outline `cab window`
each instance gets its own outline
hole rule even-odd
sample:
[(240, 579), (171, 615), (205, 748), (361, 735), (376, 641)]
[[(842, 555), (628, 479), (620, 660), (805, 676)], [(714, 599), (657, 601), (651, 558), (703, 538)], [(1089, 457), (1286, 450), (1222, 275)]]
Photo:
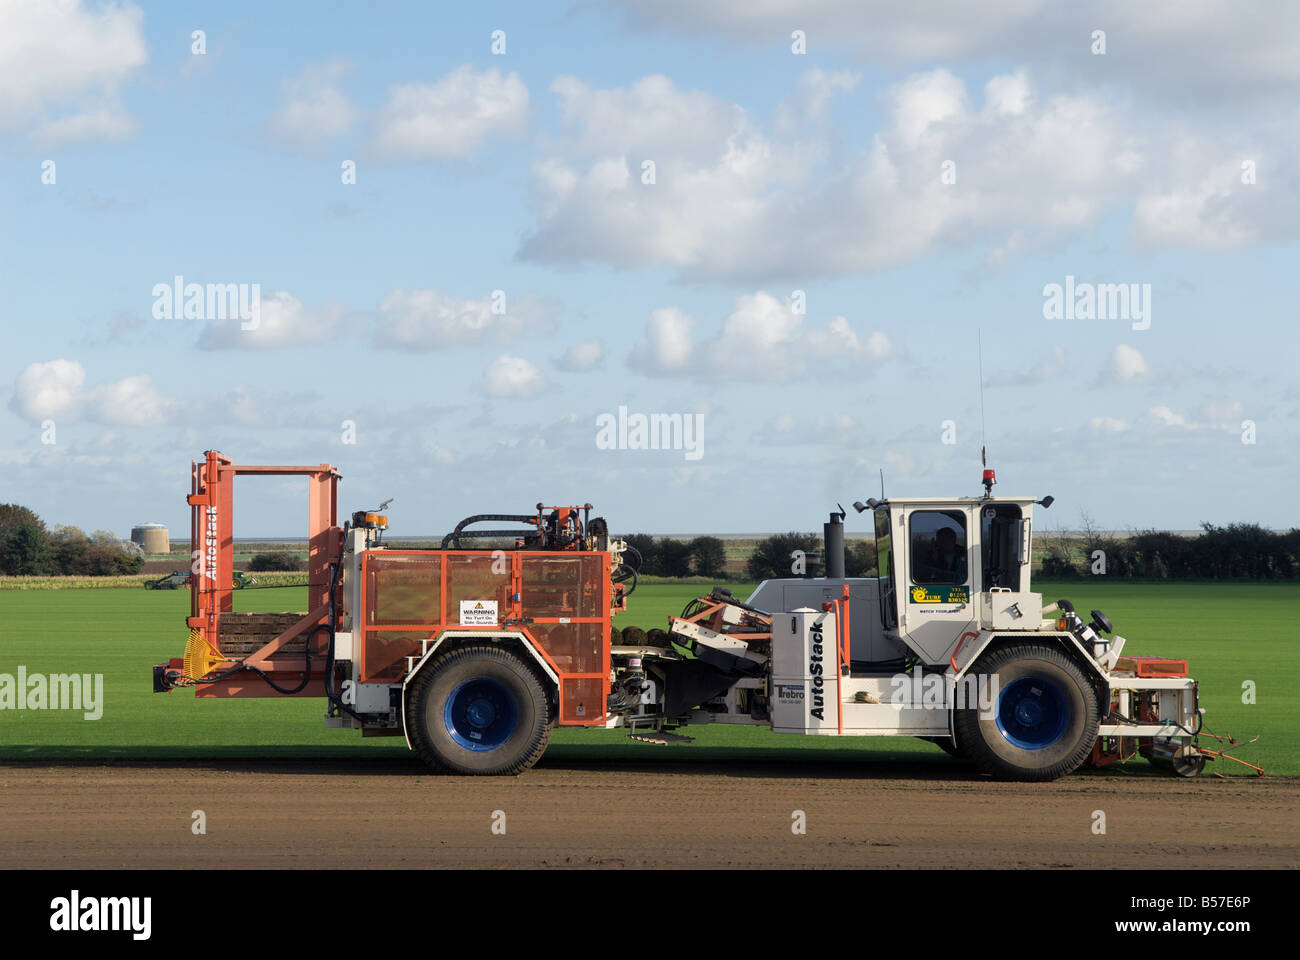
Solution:
[(911, 514), (909, 537), (911, 553), (912, 582), (923, 585), (964, 584), (968, 579), (966, 515), (960, 511), (916, 511)]
[(1021, 584), (1021, 566), (1017, 549), (1019, 541), (1022, 513), (1020, 506), (1013, 504), (988, 504), (981, 509), (981, 530), (983, 582), (982, 589), (986, 591), (996, 588), (1007, 588), (1019, 592)]

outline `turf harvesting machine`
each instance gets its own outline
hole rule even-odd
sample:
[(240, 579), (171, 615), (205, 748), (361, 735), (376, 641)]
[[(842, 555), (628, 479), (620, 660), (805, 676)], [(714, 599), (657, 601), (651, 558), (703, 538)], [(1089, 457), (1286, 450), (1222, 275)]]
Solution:
[[(240, 466), (211, 450), (192, 466), (193, 570), (185, 656), (154, 667), (154, 690), (193, 688), (198, 697), (301, 696), (325, 698), (327, 726), (359, 729), (363, 736), (401, 735), (432, 769), (464, 774), (518, 774), (541, 758), (554, 726), (625, 728), (635, 740), (658, 744), (692, 740), (681, 731), (702, 723), (758, 724), (780, 734), (922, 737), (1004, 779), (1050, 781), (1087, 763), (1101, 765), (1141, 755), (1176, 774), (1194, 777), (1217, 752), (1198, 747), (1202, 710), (1185, 661), (1123, 655), (1124, 641), (1098, 609), (1085, 621), (1066, 600), (1048, 604), (1030, 589), (1032, 511), (1053, 499), (992, 496), (993, 471), (985, 470), (983, 495), (950, 499), (871, 500), (853, 505), (874, 519), (879, 577), (844, 577), (843, 510), (825, 525), (825, 577), (766, 580), (744, 601), (717, 587), (658, 630), (613, 629), (612, 620), (636, 588), (637, 557), (587, 505), (469, 516), (432, 549), (394, 549), (383, 540), (389, 522), (381, 507), (337, 524), (338, 471), (328, 464), (302, 467)], [(233, 482), (240, 475), (305, 476), (309, 483), (308, 612), (244, 613), (232, 610)]]

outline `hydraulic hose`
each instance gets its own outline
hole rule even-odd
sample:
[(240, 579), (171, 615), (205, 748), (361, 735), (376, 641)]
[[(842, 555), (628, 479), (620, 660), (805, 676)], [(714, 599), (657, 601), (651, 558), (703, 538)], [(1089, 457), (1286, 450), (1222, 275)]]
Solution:
[(524, 523), (537, 526), (537, 515), (482, 514), (468, 517), (461, 521), (452, 532), (444, 537), (441, 543), (441, 549), (447, 549), (450, 544), (454, 543), (456, 548), (460, 548), (460, 538), (462, 534), (472, 538), (518, 537), (521, 531), (513, 530), (490, 530), (465, 532), (466, 527), (475, 523), (490, 521), (499, 521)]
[(193, 680), (194, 685), (216, 683), (243, 672), (253, 672), (266, 682), (273, 690), (283, 695), (294, 695), (305, 689), (311, 678), (311, 663), (312, 659), (311, 646), (313, 637), (322, 630), (330, 630), (332, 639), (332, 629), (323, 623), (313, 628), (307, 635), (304, 651), (305, 663), (303, 679), (297, 686), (290, 689), (279, 686), (266, 672), (255, 666), (242, 662), (230, 670), (211, 678)]

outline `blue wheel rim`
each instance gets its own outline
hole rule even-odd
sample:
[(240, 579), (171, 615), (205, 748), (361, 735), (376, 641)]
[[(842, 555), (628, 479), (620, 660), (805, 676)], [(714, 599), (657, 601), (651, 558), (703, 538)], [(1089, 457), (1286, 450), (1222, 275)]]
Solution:
[(1039, 677), (1028, 676), (1016, 679), (999, 692), (997, 719), (998, 730), (1007, 741), (1018, 748), (1032, 751), (1047, 748), (1061, 739), (1070, 719), (1069, 703), (1060, 687), (1052, 681)]
[(500, 682), (487, 678), (477, 678), (463, 682), (455, 688), (445, 702), (443, 714), (444, 724), (449, 735), (457, 745), (472, 752), (489, 752), (502, 746), (516, 730), (519, 720), (518, 704), (512, 693)]

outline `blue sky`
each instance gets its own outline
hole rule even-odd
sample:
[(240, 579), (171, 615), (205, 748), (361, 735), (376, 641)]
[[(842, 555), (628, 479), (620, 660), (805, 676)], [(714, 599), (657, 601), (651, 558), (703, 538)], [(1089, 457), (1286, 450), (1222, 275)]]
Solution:
[[(1204, 2), (1164, 20), (1160, 5), (1012, 3), (974, 16), (962, 3), (710, 2), (440, 5), (13, 3), (0, 6), (0, 392), (0, 502), (27, 503), (47, 521), (125, 532), (148, 519), (185, 531), (189, 461), (213, 447), (243, 463), (336, 463), (347, 512), (391, 498), (395, 532), (440, 533), (471, 512), (521, 512), (537, 502), (593, 502), (620, 532), (744, 532), (815, 528), (830, 507), (878, 492), (932, 496), (978, 493), (981, 434), (977, 336), (983, 339), (985, 438), (1005, 492), (1058, 498), (1040, 525), (1076, 528), (1083, 511), (1105, 528), (1194, 528), (1203, 521), (1295, 526), (1298, 289), (1300, 24), (1291, 5)], [(259, 284), (263, 308), (256, 331), (217, 317), (156, 318), (154, 287), (179, 275), (194, 284)], [(704, 417), (703, 451), (598, 449), (596, 418), (618, 410)], [(1150, 327), (1126, 317), (1045, 318), (1044, 287), (1067, 280), (1150, 289)], [(237, 490), (239, 536), (300, 535), (306, 500), (295, 483), (247, 480)]]

